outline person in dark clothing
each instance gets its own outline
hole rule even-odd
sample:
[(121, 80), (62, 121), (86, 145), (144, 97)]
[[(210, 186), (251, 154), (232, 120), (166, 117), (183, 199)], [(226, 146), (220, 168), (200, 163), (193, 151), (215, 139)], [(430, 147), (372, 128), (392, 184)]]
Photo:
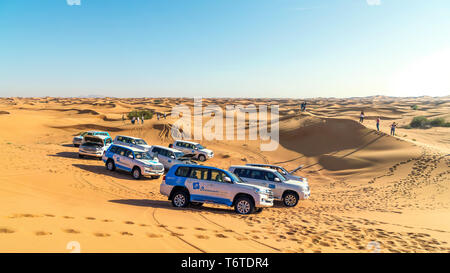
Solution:
[(380, 118), (379, 116), (376, 120), (376, 123), (377, 131), (380, 131)]
[(395, 136), (395, 130), (397, 125), (394, 121), (391, 126), (391, 135)]
[(364, 116), (364, 111), (361, 111), (360, 116), (360, 121), (358, 122), (363, 123), (365, 115)]

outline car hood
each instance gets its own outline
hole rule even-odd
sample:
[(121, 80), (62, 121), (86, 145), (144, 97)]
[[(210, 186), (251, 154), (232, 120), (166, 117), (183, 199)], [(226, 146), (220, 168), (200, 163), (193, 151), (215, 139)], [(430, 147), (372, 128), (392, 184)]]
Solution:
[(299, 187), (306, 188), (308, 187), (308, 183), (306, 181), (302, 181), (292, 180), (293, 179), (282, 182), (290, 185)]
[(291, 180), (300, 181), (306, 181), (308, 180), (304, 177), (292, 175), (289, 175), (289, 179)]
[(261, 191), (266, 190), (270, 190), (269, 188), (261, 186), (251, 184), (243, 183), (236, 183), (236, 184), (241, 186), (250, 190), (257, 189), (259, 189)]
[(79, 135), (80, 136), (75, 136), (74, 139), (78, 139), (82, 140), (83, 138), (83, 136)]
[(153, 160), (137, 160), (137, 161), (142, 163), (146, 165), (162, 165), (159, 161)]
[(198, 151), (206, 153), (207, 154), (213, 153), (213, 151), (209, 149), (203, 148), (205, 149), (201, 149)]

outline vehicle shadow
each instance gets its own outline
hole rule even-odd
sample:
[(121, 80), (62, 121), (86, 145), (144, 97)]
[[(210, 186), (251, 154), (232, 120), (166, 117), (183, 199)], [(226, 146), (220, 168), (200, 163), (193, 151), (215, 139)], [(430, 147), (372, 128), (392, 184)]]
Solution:
[(176, 208), (172, 206), (171, 201), (167, 200), (167, 201), (158, 200), (142, 199), (118, 199), (116, 200), (109, 200), (109, 202), (126, 205), (145, 207), (158, 208), (168, 209), (182, 211), (194, 211), (198, 212), (203, 211), (222, 214), (235, 214), (234, 210), (225, 207), (223, 208), (205, 206), (197, 207), (189, 206), (185, 208)]
[[(104, 165), (93, 165), (77, 164), (73, 164), (71, 165), (80, 169), (94, 173), (94, 174), (105, 175), (116, 178), (124, 180), (134, 180), (130, 174), (128, 172), (120, 170), (110, 171), (106, 169)], [(156, 180), (146, 177), (141, 177), (141, 180)]]
[(99, 161), (99, 159), (94, 157), (85, 156), (84, 158), (79, 158), (78, 152), (57, 152), (59, 153), (49, 155), (47, 156), (58, 157), (69, 158), (73, 159), (86, 160), (90, 160)]
[(61, 144), (61, 146), (66, 147), (77, 148), (79, 147), (76, 147), (72, 144)]

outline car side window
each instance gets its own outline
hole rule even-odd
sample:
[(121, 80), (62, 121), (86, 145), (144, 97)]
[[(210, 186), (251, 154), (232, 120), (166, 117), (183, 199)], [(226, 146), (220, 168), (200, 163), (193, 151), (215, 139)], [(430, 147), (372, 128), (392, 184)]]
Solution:
[(119, 148), (118, 153), (119, 155), (124, 156), (125, 156), (127, 150), (123, 148)]
[(224, 172), (216, 170), (210, 170), (209, 178), (208, 180), (214, 181), (216, 182), (229, 183), (225, 181), (225, 177), (229, 176), (224, 173)]
[(275, 175), (271, 172), (265, 172), (265, 180), (270, 181), (274, 181), (275, 177)]
[(116, 153), (117, 149), (117, 146), (112, 146), (109, 151), (112, 153)]
[(199, 168), (192, 168), (192, 169), (189, 176), (191, 178), (202, 180), (207, 180), (208, 175), (208, 171), (207, 169)]
[(127, 157), (134, 158), (133, 153), (132, 151), (127, 149), (125, 153), (126, 158)]
[(264, 177), (262, 171), (256, 170), (251, 170), (250, 174), (250, 178), (260, 180), (264, 180)]
[(176, 170), (175, 174), (176, 176), (183, 177), (188, 177), (188, 176), (190, 169), (189, 167), (180, 167)]

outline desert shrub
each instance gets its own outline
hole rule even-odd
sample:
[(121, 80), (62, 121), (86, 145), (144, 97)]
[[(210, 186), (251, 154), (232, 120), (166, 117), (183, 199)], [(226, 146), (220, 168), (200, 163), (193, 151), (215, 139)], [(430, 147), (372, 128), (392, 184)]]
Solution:
[(139, 117), (139, 118), (143, 117), (147, 120), (152, 118), (153, 116), (153, 112), (149, 110), (133, 110), (127, 114), (128, 119), (130, 119), (130, 121), (133, 117), (135, 118)]
[(438, 127), (444, 127), (445, 123), (446, 123), (444, 118), (435, 118), (430, 121), (431, 126)]
[(414, 117), (410, 124), (411, 127), (414, 128), (425, 128), (429, 123), (428, 119), (426, 117), (422, 116), (416, 116), (418, 117)]
[(418, 105), (412, 105), (411, 108), (413, 110), (418, 110), (419, 109)]
[(404, 127), (408, 129), (411, 128), (421, 128), (440, 127), (450, 127), (450, 122), (446, 122), (444, 118), (437, 118), (430, 120), (423, 116), (417, 116), (419, 117), (414, 117), (410, 124)]

